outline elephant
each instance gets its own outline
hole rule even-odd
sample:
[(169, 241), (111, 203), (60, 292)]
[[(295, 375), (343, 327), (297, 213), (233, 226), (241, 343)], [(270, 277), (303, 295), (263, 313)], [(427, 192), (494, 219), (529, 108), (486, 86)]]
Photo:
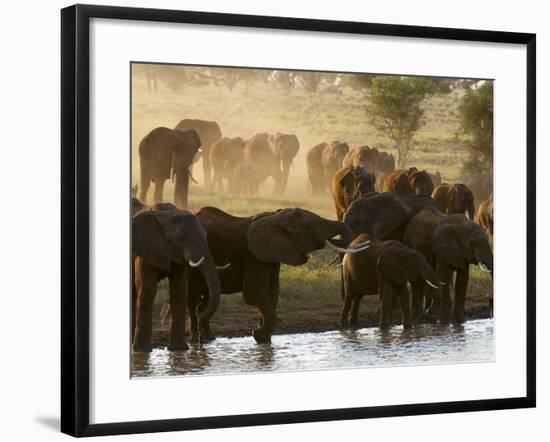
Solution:
[(341, 221), (345, 212), (349, 206), (356, 198), (374, 191), (375, 181), (375, 176), (371, 173), (367, 172), (362, 166), (349, 166), (341, 169), (334, 175), (332, 185), (332, 191), (337, 217), (337, 219)]
[(264, 181), (263, 175), (258, 175), (253, 166), (243, 162), (237, 165), (233, 171), (232, 190), (236, 195), (253, 195), (257, 193), (259, 184)]
[(389, 173), (394, 170), (395, 170), (396, 163), (395, 165), (395, 159), (393, 155), (383, 151), (379, 151), (378, 168), (378, 172), (385, 173)]
[(420, 171), (417, 170), (410, 173), (409, 178), (410, 185), (414, 195), (431, 195), (434, 189), (434, 185), (432, 180), (430, 174), (424, 170)]
[(349, 151), (349, 147), (346, 143), (342, 143), (338, 141), (334, 141), (331, 143), (321, 143), (312, 147), (308, 152), (306, 158), (306, 162), (308, 173), (308, 177), (313, 196), (320, 196), (326, 189), (330, 189), (332, 184), (332, 180), (335, 174), (342, 166), (344, 158)]
[(403, 194), (427, 195), (431, 195), (433, 191), (433, 183), (429, 174), (425, 171), (419, 171), (415, 166), (407, 170), (403, 169), (398, 169), (386, 176), (384, 190), (387, 191), (392, 191)]
[[(299, 208), (288, 208), (247, 217), (235, 217), (215, 207), (204, 207), (195, 214), (207, 231), (207, 239), (209, 247), (216, 261), (230, 263), (230, 267), (220, 275), (222, 293), (227, 294), (242, 292), (245, 303), (256, 308), (260, 315), (260, 327), (253, 331), (253, 336), (258, 343), (269, 343), (277, 322), (277, 305), (279, 294), (279, 275), (281, 263), (298, 267), (308, 261), (310, 253), (328, 246), (340, 253), (357, 252), (364, 249), (369, 244), (356, 244), (354, 249), (346, 248), (353, 238), (349, 228), (342, 222), (325, 219), (310, 211)], [(203, 298), (208, 296), (203, 276), (198, 271), (191, 271), (189, 281), (189, 297), (190, 309), (193, 310)], [(191, 335), (194, 339), (200, 332), (200, 336), (213, 336), (208, 322), (199, 323), (192, 317), (191, 322)]]
[(324, 190), (324, 180), (323, 182), (324, 173), (322, 163), (323, 150), (327, 147), (328, 143), (321, 143), (312, 147), (308, 152), (306, 156), (306, 162), (308, 175), (308, 179), (311, 190), (314, 197), (321, 195)]
[(443, 183), (434, 189), (432, 196), (434, 200), (445, 214), (467, 214), (470, 221), (474, 220), (475, 213), (474, 204), (474, 196), (470, 189), (465, 185), (460, 183), (452, 185), (451, 184)]
[(404, 195), (393, 192), (378, 193), (374, 192), (358, 198), (351, 203), (344, 215), (343, 220), (351, 229), (355, 235), (362, 233), (366, 233), (380, 240), (395, 239), (400, 240), (408, 222), (417, 212), (426, 207), (438, 207), (431, 197), (423, 195)]
[[(383, 191), (388, 192), (395, 192), (406, 195), (410, 195), (413, 194), (409, 179), (409, 174), (412, 169), (407, 170), (405, 169), (398, 169), (388, 174), (385, 178)], [(413, 169), (417, 170), (416, 168)]]
[(343, 167), (356, 166), (361, 166), (368, 172), (375, 174), (378, 170), (378, 165), (379, 151), (376, 149), (372, 149), (367, 145), (358, 147), (352, 149), (347, 152), (343, 159), (342, 165)]
[(169, 178), (175, 179), (174, 204), (181, 209), (187, 208), (188, 200), (189, 178), (195, 181), (189, 169), (201, 145), (199, 137), (195, 130), (180, 131), (162, 127), (158, 127), (145, 136), (139, 144), (140, 167), (141, 179), (140, 200), (145, 203), (148, 190), (151, 182), (155, 182), (154, 197), (154, 204), (162, 201), (163, 192), (165, 180)]
[(324, 188), (331, 188), (332, 180), (337, 171), (342, 168), (343, 160), (349, 149), (348, 144), (337, 141), (334, 141), (326, 146), (322, 153), (321, 162), (323, 170), (323, 182)]
[(227, 189), (230, 193), (234, 191), (233, 184), (233, 179), (235, 167), (244, 161), (244, 148), (246, 143), (242, 138), (238, 137), (233, 138), (223, 137), (211, 145), (209, 156), (213, 176), (210, 185), (210, 190), (215, 191), (217, 186), (223, 193), (224, 189), (223, 184), (223, 179), (227, 180)]
[(493, 196), (494, 195), (490, 194), (489, 198), (481, 203), (478, 209), (477, 214), (477, 221), (480, 226), (489, 234), (493, 237)]
[(244, 149), (244, 162), (253, 169), (253, 180), (254, 185), (251, 189), (253, 194), (257, 193), (258, 185), (264, 182), (267, 178), (271, 176), (275, 182), (275, 187), (276, 191), (280, 187), (280, 183), (282, 179), (282, 173), (279, 162), (269, 142), (269, 135), (266, 133), (259, 133), (252, 136), (246, 143)]
[[(183, 131), (190, 130), (195, 130), (201, 140), (204, 183), (206, 188), (210, 188), (211, 172), (210, 155), (210, 150), (213, 143), (222, 138), (222, 133), (219, 124), (215, 121), (211, 121), (195, 119), (183, 119), (176, 125), (175, 129)], [(195, 161), (199, 159), (196, 157)]]
[(387, 173), (395, 169), (395, 160), (393, 155), (365, 145), (366, 146), (357, 147), (350, 150), (343, 159), (343, 167), (362, 165), (367, 171), (376, 175), (379, 173)]
[(169, 278), (171, 322), (169, 350), (179, 351), (189, 349), (185, 338), (187, 307), (187, 276), (189, 267), (197, 269), (203, 277), (208, 291), (208, 302), (202, 310), (198, 306), (190, 311), (190, 316), (198, 315), (199, 322), (207, 321), (215, 314), (220, 301), (220, 281), (215, 263), (207, 244), (206, 231), (197, 217), (189, 212), (180, 210), (170, 204), (160, 204), (138, 212), (132, 219), (132, 253), (134, 258), (133, 267), (132, 331), (133, 335), (133, 351), (138, 352), (151, 352), (153, 302), (156, 295), (158, 282), (165, 277)]
[(276, 186), (275, 193), (278, 195), (282, 195), (286, 190), (291, 165), (299, 150), (300, 146), (297, 136), (293, 134), (276, 133), (269, 136), (268, 139), (275, 156), (275, 160), (279, 165), (281, 172), (280, 179)]
[[(493, 270), (493, 256), (487, 235), (480, 226), (469, 220), (462, 214), (456, 214), (446, 215), (430, 206), (419, 211), (409, 222), (403, 236), (404, 244), (421, 252), (436, 270), (442, 285), (439, 304), (440, 321), (447, 324), (451, 318), (451, 308), (453, 322), (459, 323), (463, 321), (466, 296), (469, 278), (469, 264), (478, 264), (481, 270), (492, 274)], [(422, 289), (413, 285), (413, 305), (422, 306)], [(454, 273), (456, 273), (454, 280), (454, 309), (452, 309), (450, 291)]]
[[(392, 301), (398, 298), (401, 309), (402, 321), (404, 328), (411, 328), (411, 322), (409, 292), (407, 286), (407, 282), (425, 286), (427, 292), (436, 296), (439, 290), (439, 278), (423, 255), (419, 252), (404, 245), (397, 240), (381, 241), (375, 239), (366, 234), (360, 234), (349, 246), (353, 247), (356, 243), (363, 243), (370, 239), (369, 248), (358, 253), (344, 255), (342, 266), (343, 283), (342, 292), (343, 305), (340, 314), (340, 326), (345, 327), (350, 326), (356, 329), (359, 305), (363, 296), (379, 294), (381, 307), (379, 324), (381, 329), (387, 329), (391, 325)], [(351, 314), (348, 320), (351, 307)]]

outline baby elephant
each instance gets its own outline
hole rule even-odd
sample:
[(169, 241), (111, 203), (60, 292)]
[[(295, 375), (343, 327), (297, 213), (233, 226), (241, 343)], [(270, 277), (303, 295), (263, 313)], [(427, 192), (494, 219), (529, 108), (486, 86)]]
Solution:
[[(426, 287), (426, 295), (433, 297), (438, 293), (440, 282), (438, 277), (422, 254), (415, 250), (405, 246), (397, 240), (378, 241), (366, 234), (360, 234), (350, 245), (351, 249), (357, 243), (371, 239), (369, 248), (358, 253), (345, 255), (343, 261), (343, 305), (341, 310), (340, 323), (342, 327), (350, 326), (357, 327), (358, 311), (361, 298), (365, 295), (371, 295), (380, 294), (380, 329), (388, 329), (391, 324), (392, 302), (394, 296), (398, 297), (404, 328), (410, 328), (411, 324), (410, 304), (407, 283), (423, 283)], [(413, 306), (413, 319), (417, 319), (420, 313)], [(348, 320), (351, 307), (351, 315)]]

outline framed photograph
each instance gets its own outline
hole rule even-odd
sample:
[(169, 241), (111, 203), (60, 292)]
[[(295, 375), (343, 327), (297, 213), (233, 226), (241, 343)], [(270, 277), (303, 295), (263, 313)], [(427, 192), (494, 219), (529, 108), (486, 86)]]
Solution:
[(74, 437), (535, 407), (535, 34), (181, 11), (76, 5), (62, 10), (62, 431)]

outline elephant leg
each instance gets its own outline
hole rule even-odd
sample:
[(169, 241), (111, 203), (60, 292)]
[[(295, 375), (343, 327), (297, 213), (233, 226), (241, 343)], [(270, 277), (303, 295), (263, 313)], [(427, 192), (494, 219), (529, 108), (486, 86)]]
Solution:
[(440, 322), (444, 324), (448, 323), (450, 319), (451, 308), (451, 304), (450, 287), (453, 275), (453, 272), (449, 265), (442, 263), (439, 260), (437, 263), (437, 272), (440, 279), (444, 284), (440, 290), (440, 301), (439, 310)]
[(412, 322), (418, 322), (422, 315), (423, 303), (424, 298), (423, 293), (423, 283), (414, 282), (411, 284), (412, 292), (412, 301), (411, 318)]
[(381, 330), (387, 330), (391, 326), (391, 322), (393, 297), (394, 288), (393, 287), (393, 283), (380, 276), (378, 281), (379, 287), (379, 292), (381, 300), (381, 304), (379, 325)]
[(276, 310), (278, 303), (279, 296), (280, 292), (280, 284), (279, 280), (280, 270), (280, 264), (279, 263), (272, 265), (270, 282), (271, 294), (271, 303), (274, 309)]
[(186, 267), (181, 265), (173, 263), (171, 272), (169, 285), (171, 318), (170, 335), (170, 341), (169, 350), (176, 351), (183, 351), (189, 348), (186, 342), (185, 336), (186, 328), (187, 304)]
[(352, 301), (350, 320), (350, 324), (351, 328), (356, 329), (358, 328), (358, 313), (361, 299), (361, 295), (358, 293), (356, 293)]
[(410, 309), (409, 292), (406, 284), (399, 288), (399, 300), (401, 312), (403, 327), (406, 329), (411, 328), (411, 320)]
[(257, 329), (253, 331), (253, 336), (257, 343), (271, 343), (271, 336), (275, 328), (277, 322), (277, 318), (275, 309), (271, 303), (269, 299), (262, 299), (256, 306), (261, 317), (261, 326)]
[(469, 278), (469, 265), (465, 269), (461, 269), (457, 270), (455, 284), (454, 310), (453, 311), (453, 321), (458, 323), (463, 322), (464, 317), (465, 301), (467, 290)]
[[(277, 321), (276, 311), (272, 301), (272, 291), (271, 282), (273, 278), (272, 271), (273, 271), (272, 264), (268, 264), (260, 266), (252, 266), (248, 268), (243, 281), (243, 295), (245, 302), (249, 305), (255, 306), (260, 315), (260, 327), (253, 331), (253, 335), (257, 343), (267, 343), (271, 342), (271, 336), (275, 328)], [(277, 271), (277, 277), (279, 276)]]
[(340, 311), (340, 315), (339, 326), (343, 328), (348, 327), (349, 323), (348, 318), (353, 296), (354, 296), (353, 290), (354, 290), (353, 284), (349, 272), (345, 268), (341, 268), (341, 296), (343, 303)]
[(218, 189), (222, 192), (224, 191), (223, 186), (222, 173), (213, 168), (213, 172), (211, 181), (209, 189), (211, 192), (215, 192), (217, 188)]
[(164, 185), (165, 183), (165, 179), (159, 178), (155, 178), (154, 197), (154, 204), (162, 202)]
[(139, 199), (144, 203), (146, 203), (147, 199), (147, 195), (151, 182), (151, 177), (150, 177), (142, 172), (140, 183), (140, 194)]
[(196, 314), (198, 303), (195, 297), (189, 292), (188, 297), (188, 306), (189, 328), (189, 341), (193, 343), (199, 342), (199, 338), (198, 319)]
[(137, 303), (136, 322), (136, 326), (133, 341), (133, 350), (136, 352), (150, 352), (151, 350), (153, 304), (156, 293), (158, 280), (160, 275), (156, 269), (146, 264), (142, 258), (136, 258), (135, 267), (136, 279), (135, 279)]

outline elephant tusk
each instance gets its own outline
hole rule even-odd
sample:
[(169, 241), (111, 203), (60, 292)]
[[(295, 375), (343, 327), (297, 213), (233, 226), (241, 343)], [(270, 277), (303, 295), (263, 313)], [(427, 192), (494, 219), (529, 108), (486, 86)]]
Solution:
[(189, 259), (188, 262), (190, 266), (195, 268), (196, 267), (200, 266), (205, 259), (204, 255), (199, 261), (195, 262), (193, 260)]
[(492, 271), (484, 264), (480, 262), (478, 264), (481, 271), (487, 273), (492, 273)]
[(425, 279), (425, 282), (431, 287), (435, 289), (439, 289), (439, 286), (438, 286), (434, 284), (430, 281), (427, 279)]
[(353, 244), (354, 245), (350, 248), (356, 249), (354, 248), (362, 248), (362, 247), (370, 244), (371, 240), (367, 240), (362, 242)]
[(170, 179), (171, 187), (174, 187), (174, 181), (175, 175), (174, 170), (172, 167), (170, 175)]
[(362, 247), (346, 248), (341, 248), (331, 243), (330, 241), (326, 240), (325, 243), (328, 247), (340, 253), (356, 253), (365, 250), (371, 246), (367, 245), (366, 245)]
[(200, 183), (193, 177), (193, 176), (190, 170), (188, 169), (187, 171), (189, 176), (193, 183), (198, 184)]
[(228, 263), (222, 266), (217, 266), (216, 264), (216, 269), (219, 270), (225, 270), (230, 267), (231, 263)]

